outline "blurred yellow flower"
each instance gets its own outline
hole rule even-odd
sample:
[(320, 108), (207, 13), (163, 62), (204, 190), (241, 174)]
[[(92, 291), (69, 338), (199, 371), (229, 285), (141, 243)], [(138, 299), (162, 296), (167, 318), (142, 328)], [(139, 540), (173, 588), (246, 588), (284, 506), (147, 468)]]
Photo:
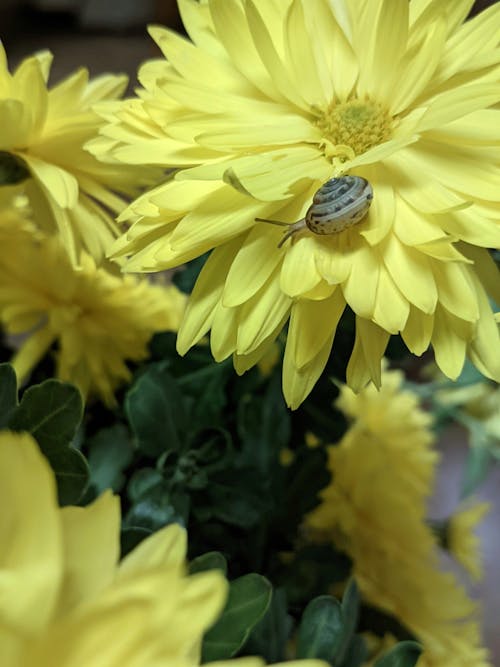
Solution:
[[(419, 356), (432, 344), (438, 365), (448, 377), (457, 378), (467, 353), (482, 373), (500, 380), (499, 338), (487, 291), (500, 300), (498, 274), (486, 248), (500, 246), (500, 177), (498, 145), (499, 108), (490, 108), (500, 99), (498, 36), (500, 28), (500, 3), (464, 23), (473, 1), (401, 0), (285, 0), (276, 3), (265, 0), (178, 0), (191, 42), (166, 29), (152, 26), (149, 32), (167, 59), (148, 62), (140, 69), (140, 97), (100, 111), (108, 123), (89, 147), (96, 155), (133, 165), (154, 165), (178, 169), (165, 183), (139, 197), (122, 216), (132, 226), (114, 245), (114, 257), (125, 256), (130, 271), (150, 271), (176, 266), (214, 248), (194, 288), (177, 341), (181, 355), (210, 331), (212, 352), (217, 361), (232, 355), (238, 374), (257, 363), (289, 320), (283, 372), (284, 394), (289, 405), (295, 409), (309, 393), (325, 367), (341, 315), (348, 305), (356, 314), (356, 339), (347, 370), (347, 383), (357, 391), (370, 380), (380, 385), (380, 362), (390, 336), (400, 334), (410, 351)], [(316, 190), (329, 178), (349, 173), (369, 179), (375, 195), (365, 220), (337, 234), (322, 236), (304, 230), (278, 248), (283, 231), (272, 225), (255, 221), (256, 216), (292, 222), (303, 217)]]
[(431, 417), (420, 409), (417, 396), (401, 389), (402, 373), (396, 371), (384, 373), (382, 387), (378, 393), (372, 385), (357, 395), (343, 385), (337, 405), (353, 423), (338, 445), (329, 448), (329, 467), (333, 482), (321, 492), (321, 504), (308, 516), (307, 525), (318, 538), (331, 540), (353, 560), (353, 571), (363, 596), (372, 605), (393, 616), (421, 641), (425, 650), (418, 667), (478, 667), (488, 664), (486, 653), (482, 648), (475, 616), (476, 606), (453, 575), (442, 570), (435, 535), (426, 521), (426, 504), (432, 491), (438, 456), (433, 447), (434, 438), (430, 429)]
[(490, 509), (490, 504), (486, 502), (470, 504), (469, 502), (457, 510), (449, 520), (446, 533), (447, 543), (447, 547), (450, 552), (455, 558), (467, 571), (474, 580), (478, 581), (483, 579), (481, 545), (480, 540), (474, 531), (481, 522)]
[(16, 244), (13, 253), (0, 252), (0, 321), (7, 333), (21, 338), (21, 343), (12, 361), (21, 382), (48, 351), (53, 343), (57, 343), (56, 360), (56, 373), (58, 378), (76, 384), (85, 398), (90, 393), (98, 394), (107, 404), (114, 404), (113, 390), (121, 383), (131, 378), (125, 360), (137, 361), (146, 357), (148, 342), (155, 331), (177, 330), (185, 304), (185, 297), (174, 286), (160, 287), (134, 277), (115, 275), (103, 267), (97, 268), (94, 260), (85, 251), (81, 253), (81, 268), (74, 269), (58, 237), (32, 236)]
[[(0, 524), (0, 662), (3, 667), (175, 667), (197, 667), (200, 662), (200, 650), (203, 633), (213, 624), (224, 607), (228, 586), (222, 572), (215, 570), (188, 576), (186, 570), (186, 532), (178, 525), (170, 525), (148, 537), (119, 563), (120, 510), (118, 497), (107, 492), (87, 507), (58, 507), (54, 474), (30, 434), (0, 432), (0, 502), (7, 509)], [(221, 667), (262, 667), (264, 662), (257, 657), (212, 663)], [(314, 659), (287, 663), (287, 667), (326, 667), (326, 663)]]
[(58, 232), (73, 263), (77, 263), (82, 247), (99, 262), (118, 233), (118, 228), (112, 216), (124, 209), (125, 201), (120, 194), (135, 194), (149, 172), (117, 164), (104, 164), (84, 150), (84, 143), (96, 136), (102, 121), (92, 110), (92, 105), (101, 101), (119, 98), (127, 85), (127, 77), (120, 75), (103, 75), (89, 81), (87, 70), (82, 68), (50, 89), (47, 84), (52, 56), (47, 51), (24, 59), (14, 73), (9, 72), (5, 51), (0, 43), (0, 150), (24, 161), (32, 177), (23, 184), (36, 212), (36, 220), (46, 232)]
[(4, 432), (0, 436), (0, 491), (3, 507), (9, 507), (8, 521), (2, 521), (0, 528), (1, 553), (0, 564), (0, 654), (2, 667), (95, 667), (100, 664), (110, 667), (148, 667), (162, 663), (187, 666), (199, 664), (199, 647), (202, 634), (214, 622), (224, 605), (228, 585), (222, 574), (214, 571), (188, 577), (185, 572), (186, 532), (177, 524), (164, 528), (145, 540), (118, 565), (120, 518), (119, 499), (108, 492), (86, 508), (72, 507), (58, 508), (54, 474), (30, 435)]

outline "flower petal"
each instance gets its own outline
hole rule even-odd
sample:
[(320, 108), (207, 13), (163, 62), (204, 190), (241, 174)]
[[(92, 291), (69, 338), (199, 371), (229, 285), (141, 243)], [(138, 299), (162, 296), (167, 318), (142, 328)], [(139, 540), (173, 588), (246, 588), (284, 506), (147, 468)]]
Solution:
[(118, 498), (109, 491), (85, 508), (75, 507), (64, 507), (61, 511), (65, 560), (65, 576), (58, 604), (58, 613), (63, 614), (85, 602), (89, 602), (113, 581), (119, 556), (120, 507)]
[(270, 226), (264, 229), (255, 226), (249, 233), (231, 265), (225, 283), (222, 302), (225, 307), (234, 307), (242, 304), (255, 295), (269, 278), (271, 274), (281, 260), (282, 253), (276, 247), (280, 239), (280, 232)]
[(312, 301), (304, 299), (297, 300), (292, 309), (288, 335), (287, 346), (290, 346), (289, 354), (295, 368), (300, 370), (312, 362), (314, 358), (336, 331), (338, 323), (346, 305), (341, 290), (337, 288), (331, 297), (322, 301)]
[(281, 291), (278, 276), (277, 269), (267, 282), (254, 297), (245, 303), (240, 309), (238, 323), (237, 344), (236, 348), (237, 354), (248, 354), (255, 350), (287, 317), (292, 303), (291, 299)]
[(206, 335), (212, 323), (215, 308), (222, 296), (224, 285), (224, 279), (228, 272), (235, 255), (241, 246), (241, 239), (238, 238), (214, 250), (206, 262), (199, 275), (187, 305), (183, 320), (179, 329), (177, 341), (177, 350), (179, 354), (183, 355)]

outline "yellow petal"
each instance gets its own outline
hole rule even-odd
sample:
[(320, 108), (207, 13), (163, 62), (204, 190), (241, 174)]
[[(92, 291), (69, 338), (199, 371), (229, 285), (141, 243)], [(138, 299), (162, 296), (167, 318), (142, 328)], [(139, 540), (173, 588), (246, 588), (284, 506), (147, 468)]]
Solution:
[(238, 192), (228, 185), (224, 185), (204, 200), (203, 204), (184, 217), (175, 228), (170, 240), (171, 249), (176, 253), (197, 250), (197, 254), (201, 254), (211, 247), (217, 246), (251, 227), (255, 218), (261, 211), (262, 204)]
[(294, 410), (302, 403), (312, 390), (317, 381), (321, 375), (325, 367), (329, 357), (333, 340), (333, 333), (327, 340), (323, 346), (312, 360), (305, 366), (300, 369), (296, 368), (293, 362), (291, 349), (287, 342), (283, 363), (283, 393), (288, 406)]
[(455, 380), (461, 373), (465, 360), (467, 341), (471, 336), (471, 331), (464, 321), (455, 317), (439, 306), (436, 309), (434, 320), (434, 327), (432, 337), (432, 345), (434, 350), (436, 363), (442, 372), (451, 379)]
[(487, 83), (479, 83), (454, 89), (440, 93), (426, 102), (427, 109), (417, 129), (422, 132), (437, 128), (475, 111), (492, 105), (500, 100), (500, 92), (497, 85)]
[(252, 94), (252, 89), (247, 82), (231, 64), (216, 58), (198, 48), (186, 39), (167, 29), (156, 26), (149, 26), (149, 32), (151, 36), (158, 45), (169, 62), (180, 75), (191, 81), (199, 81), (202, 85), (211, 84), (214, 89), (229, 90), (241, 94)]
[(331, 99), (331, 86), (325, 91), (318, 75), (318, 68), (313, 50), (313, 45), (316, 39), (316, 35), (309, 32), (305, 19), (305, 9), (303, 0), (292, 0), (288, 10), (284, 25), (284, 33), (285, 59), (296, 89), (300, 91), (302, 96), (308, 101), (310, 105), (319, 106), (327, 105)]
[(121, 562), (117, 576), (119, 581), (123, 581), (135, 575), (141, 574), (148, 570), (173, 567), (180, 570), (183, 566), (186, 557), (187, 543), (186, 530), (177, 524), (171, 524), (157, 531), (145, 539), (128, 554)]
[[(282, 95), (298, 107), (303, 109), (309, 112), (309, 104), (299, 90), (294, 86), (289, 74), (282, 61), (271, 36), (261, 14), (252, 0), (249, 0), (245, 5), (246, 15), (251, 34), (256, 48), (262, 61), (275, 85)], [(275, 34), (279, 34), (278, 30)]]
[(311, 301), (304, 299), (299, 300), (292, 306), (287, 343), (289, 350), (289, 357), (297, 370), (304, 368), (307, 364), (311, 363), (327, 342), (335, 334), (338, 323), (346, 305), (341, 290), (337, 288), (331, 297), (322, 301)]
[(3, 509), (3, 519), (0, 524), (2, 548), (0, 558), (0, 614), (1, 624), (14, 629), (21, 634), (29, 636), (42, 630), (51, 618), (56, 603), (62, 576), (62, 543), (54, 474), (39, 449), (37, 444), (29, 434), (2, 432), (0, 436), (0, 492)]
[(396, 334), (405, 328), (408, 318), (410, 310), (410, 306), (407, 300), (403, 296), (385, 268), (381, 265), (379, 275), (375, 303), (373, 311), (373, 321), (386, 331), (392, 334)]
[(77, 203), (79, 189), (77, 179), (67, 171), (55, 165), (43, 161), (31, 155), (26, 155), (25, 159), (29, 166), (34, 178), (38, 180), (47, 194), (52, 198), (57, 205), (62, 208), (71, 208)]
[(429, 346), (432, 334), (434, 323), (434, 315), (428, 315), (413, 306), (410, 306), (410, 312), (404, 329), (401, 333), (402, 338), (410, 351), (415, 355), (419, 356), (425, 352)]
[(347, 384), (356, 392), (360, 391), (371, 379), (378, 389), (381, 383), (381, 361), (385, 351), (389, 338), (389, 334), (371, 321), (356, 317), (356, 333), (355, 342), (351, 356), (349, 360), (346, 372)]
[(235, 352), (237, 344), (237, 336), (240, 312), (238, 308), (225, 308), (220, 301), (216, 306), (214, 310), (210, 339), (210, 346), (213, 357), (217, 362), (221, 362), (230, 356)]
[[(244, 10), (240, 3), (233, 2), (229, 3), (225, 0), (212, 0), (209, 7), (211, 15), (218, 38), (225, 48), (232, 62), (244, 76), (250, 82), (259, 90), (265, 93), (268, 98), (286, 102), (286, 98), (274, 84), (258, 53), (247, 22)], [(226, 29), (229, 24), (232, 30)]]
[(408, 108), (411, 104), (421, 93), (431, 80), (440, 60), (445, 41), (447, 30), (447, 25), (444, 19), (439, 18), (431, 24), (424, 37), (424, 41), (416, 44), (404, 54), (401, 64), (401, 73), (397, 85), (393, 89), (390, 101), (390, 113), (394, 116)]
[(485, 376), (490, 378), (497, 382), (500, 382), (500, 356), (498, 352), (500, 348), (500, 338), (498, 325), (493, 314), (489, 301), (485, 292), (477, 278), (473, 275), (477, 293), (477, 299), (480, 311), (480, 316), (474, 338), (471, 341), (468, 352), (471, 359), (474, 364)]
[(379, 279), (380, 265), (380, 261), (377, 250), (374, 250), (366, 245), (358, 254), (352, 265), (351, 271), (347, 279), (342, 285), (342, 289), (344, 297), (347, 303), (357, 315), (364, 318), (371, 319), (373, 315)]
[(357, 86), (359, 96), (366, 96), (380, 100), (385, 103), (390, 103), (390, 99), (399, 69), (400, 61), (406, 49), (407, 41), (409, 4), (398, 0), (372, 0), (366, 7), (361, 23), (357, 28), (358, 52), (360, 59), (360, 74)]
[(434, 278), (427, 257), (407, 246), (402, 245), (395, 236), (391, 236), (386, 240), (383, 255), (385, 265), (394, 282), (408, 301), (427, 313), (433, 313), (437, 300), (437, 290)]
[(287, 318), (292, 302), (290, 298), (281, 291), (278, 276), (278, 270), (276, 270), (259, 292), (241, 307), (238, 323), (237, 346), (236, 350), (238, 354), (248, 354), (258, 347)]
[(184, 355), (190, 347), (198, 343), (208, 331), (212, 323), (215, 308), (222, 295), (224, 287), (224, 281), (235, 255), (241, 246), (241, 239), (236, 239), (212, 252), (199, 275), (187, 305), (184, 317), (178, 332), (177, 345), (178, 354)]
[(281, 237), (280, 231), (270, 225), (263, 225), (252, 228), (230, 267), (223, 293), (222, 302), (225, 307), (232, 307), (240, 305), (248, 300), (262, 287), (281, 260), (282, 254), (276, 247)]
[(489, 252), (485, 249), (466, 244), (460, 244), (459, 249), (464, 255), (474, 262), (474, 271), (485, 289), (497, 304), (500, 304), (500, 272), (495, 262)]
[(281, 269), (280, 278), (280, 286), (284, 293), (290, 297), (295, 297), (314, 288), (321, 280), (321, 276), (316, 267), (315, 256), (315, 242), (311, 235), (305, 235), (291, 242), (291, 247), (287, 248)]
[(439, 302), (449, 311), (461, 319), (472, 322), (476, 322), (479, 316), (479, 310), (476, 297), (476, 291), (473, 284), (469, 267), (453, 262), (441, 262), (437, 261), (432, 263), (432, 268), (438, 290), (438, 294)]
[(76, 507), (64, 507), (61, 511), (63, 535), (65, 568), (63, 584), (58, 604), (58, 614), (64, 615), (81, 603), (90, 601), (109, 585), (113, 580), (119, 556), (120, 505), (118, 497), (106, 492), (100, 498), (84, 508)]
[[(311, 41), (311, 46), (313, 50), (317, 68), (325, 95), (328, 101), (336, 98), (341, 102), (346, 101), (354, 87), (359, 71), (357, 60), (344, 30), (340, 25), (339, 18), (334, 15), (335, 10), (322, 0), (308, 0), (302, 3), (306, 22), (309, 27), (309, 33), (315, 37)], [(347, 16), (344, 23), (345, 29), (350, 28)]]

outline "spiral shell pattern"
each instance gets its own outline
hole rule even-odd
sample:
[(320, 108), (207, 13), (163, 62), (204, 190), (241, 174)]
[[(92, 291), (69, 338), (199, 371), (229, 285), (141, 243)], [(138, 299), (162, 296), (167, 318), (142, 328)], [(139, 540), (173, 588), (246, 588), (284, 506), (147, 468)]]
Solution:
[(373, 189), (367, 180), (358, 176), (343, 176), (330, 179), (320, 187), (313, 198), (313, 202), (306, 213), (305, 220), (307, 226), (314, 234), (325, 235), (337, 233), (361, 221), (367, 213), (373, 198)]

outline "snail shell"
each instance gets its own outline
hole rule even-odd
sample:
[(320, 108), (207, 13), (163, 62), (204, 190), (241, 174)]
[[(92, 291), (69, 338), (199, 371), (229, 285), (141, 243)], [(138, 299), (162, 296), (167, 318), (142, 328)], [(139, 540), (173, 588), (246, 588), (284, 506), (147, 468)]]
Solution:
[(360, 222), (368, 212), (373, 196), (373, 191), (369, 182), (363, 177), (349, 175), (328, 180), (319, 188), (313, 197), (313, 201), (304, 218), (290, 225), (286, 223), (258, 218), (256, 220), (269, 222), (280, 225), (286, 225), (288, 228), (278, 247), (282, 246), (289, 237), (306, 227), (312, 232), (319, 235), (326, 235), (335, 234)]

